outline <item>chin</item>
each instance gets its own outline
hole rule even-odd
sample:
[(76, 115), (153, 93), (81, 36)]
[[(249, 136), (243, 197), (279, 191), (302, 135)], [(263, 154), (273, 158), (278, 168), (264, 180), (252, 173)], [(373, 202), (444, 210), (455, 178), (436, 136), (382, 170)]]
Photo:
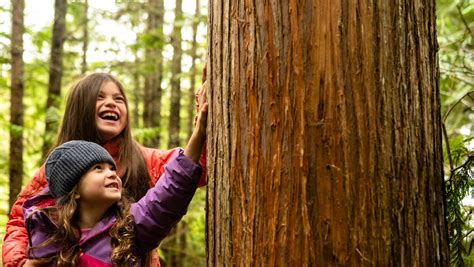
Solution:
[(121, 195), (110, 195), (106, 197), (105, 197), (103, 201), (105, 201), (113, 204), (121, 200)]
[(107, 131), (101, 130), (99, 129), (100, 134), (101, 138), (105, 141), (108, 141), (114, 138), (120, 134), (120, 132), (116, 131)]

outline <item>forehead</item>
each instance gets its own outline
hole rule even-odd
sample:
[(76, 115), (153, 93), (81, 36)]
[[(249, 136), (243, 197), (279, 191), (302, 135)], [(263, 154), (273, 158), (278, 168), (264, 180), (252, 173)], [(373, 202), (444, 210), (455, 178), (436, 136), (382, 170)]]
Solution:
[(100, 92), (100, 93), (107, 94), (111, 94), (113, 95), (118, 94), (123, 95), (123, 94), (119, 87), (112, 81), (104, 81), (101, 87)]
[(92, 170), (95, 166), (99, 165), (103, 167), (105, 167), (114, 168), (115, 166), (115, 165), (108, 162), (97, 162), (93, 164), (88, 168)]

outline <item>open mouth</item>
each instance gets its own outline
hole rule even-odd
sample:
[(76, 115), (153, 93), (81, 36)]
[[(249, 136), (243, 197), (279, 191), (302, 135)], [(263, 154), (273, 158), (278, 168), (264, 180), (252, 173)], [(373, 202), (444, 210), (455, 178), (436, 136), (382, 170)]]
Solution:
[(104, 120), (117, 121), (119, 120), (119, 118), (118, 114), (117, 114), (113, 112), (104, 112), (100, 114), (99, 113), (99, 117)]
[(113, 183), (111, 183), (105, 186), (107, 188), (112, 188), (119, 189), (119, 184), (115, 182)]

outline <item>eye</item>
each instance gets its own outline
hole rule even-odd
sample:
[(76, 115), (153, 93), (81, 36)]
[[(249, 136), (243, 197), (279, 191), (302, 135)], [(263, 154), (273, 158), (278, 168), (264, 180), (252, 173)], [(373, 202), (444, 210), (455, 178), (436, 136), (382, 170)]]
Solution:
[(121, 103), (125, 102), (125, 98), (121, 95), (120, 95), (116, 97), (115, 98), (116, 101)]
[(91, 168), (94, 170), (102, 170), (102, 168), (101, 164), (96, 164)]

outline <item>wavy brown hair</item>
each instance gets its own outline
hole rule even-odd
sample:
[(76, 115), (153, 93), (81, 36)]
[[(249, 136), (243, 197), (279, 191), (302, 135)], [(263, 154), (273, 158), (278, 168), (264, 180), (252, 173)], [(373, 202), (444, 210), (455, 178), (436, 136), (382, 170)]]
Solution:
[[(113, 82), (119, 89), (124, 98), (126, 107), (128, 111), (128, 103), (123, 86), (114, 76), (106, 73), (94, 73), (85, 76), (79, 80), (70, 88), (67, 99), (63, 119), (59, 131), (55, 147), (60, 145), (65, 142), (72, 140), (84, 140), (94, 142), (103, 145), (108, 140), (102, 140), (99, 133), (96, 123), (96, 101), (102, 87), (106, 82)], [(144, 196), (149, 187), (150, 178), (144, 157), (139, 146), (132, 137), (130, 127), (129, 112), (127, 114), (127, 123), (123, 131), (116, 138), (119, 148), (117, 163), (120, 167), (118, 175), (121, 177), (125, 188), (133, 200), (137, 200)]]
[[(77, 223), (79, 219), (79, 213), (77, 200), (73, 197), (78, 185), (68, 194), (58, 200), (55, 208), (46, 208), (45, 210), (49, 216), (57, 224), (58, 228), (51, 237), (44, 242), (33, 248), (32, 250), (54, 244), (61, 244), (61, 248), (57, 255), (51, 259), (58, 267), (67, 266), (73, 266), (77, 265), (79, 253), (80, 233), (80, 229)], [(116, 221), (109, 231), (111, 242), (112, 251), (111, 256), (111, 262), (113, 266), (134, 266), (139, 260), (135, 253), (134, 234), (134, 224), (133, 217), (130, 211), (131, 203), (129, 197), (123, 196), (119, 201), (109, 208), (107, 213), (111, 213), (115, 216)]]

